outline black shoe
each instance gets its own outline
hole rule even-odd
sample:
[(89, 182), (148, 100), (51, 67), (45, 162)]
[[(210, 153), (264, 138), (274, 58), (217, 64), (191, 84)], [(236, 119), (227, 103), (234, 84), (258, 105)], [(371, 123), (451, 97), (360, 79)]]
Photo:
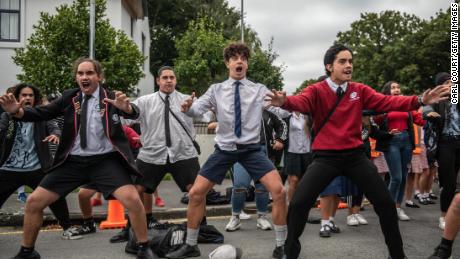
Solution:
[(437, 200), (438, 199), (437, 195), (433, 193), (429, 193), (429, 198), (433, 200)]
[(325, 238), (331, 237), (331, 229), (330, 225), (326, 224), (327, 225), (322, 226), (319, 233), (319, 236)]
[(97, 226), (95, 221), (92, 221), (88, 222), (84, 222), (82, 226), (77, 229), (78, 233), (78, 234), (83, 235), (93, 233), (95, 233), (97, 229)]
[(147, 224), (147, 228), (149, 229), (153, 229), (156, 225), (160, 224), (159, 221), (154, 218), (150, 218), (149, 220), (148, 218)]
[(321, 223), (321, 219), (319, 218), (309, 217), (308, 216), (307, 223), (312, 224), (319, 224)]
[(139, 250), (138, 250), (136, 258), (139, 259), (159, 259), (159, 257), (154, 253), (153, 252), (149, 246), (140, 246)]
[(436, 247), (434, 253), (427, 259), (447, 259), (451, 258), (451, 248), (446, 247), (445, 245), (440, 244), (440, 245)]
[(179, 259), (191, 257), (199, 257), (201, 254), (199, 249), (197, 245), (192, 246), (185, 243), (177, 250), (172, 252), (171, 252), (165, 255), (166, 258), (175, 259)]
[(436, 202), (435, 202), (429, 197), (427, 199), (426, 197), (426, 201), (429, 203), (427, 204), (436, 204)]
[(118, 233), (112, 237), (110, 239), (110, 243), (116, 243), (127, 242), (129, 238), (129, 228), (124, 228)]
[(420, 208), (420, 206), (419, 206), (413, 202), (411, 200), (410, 203), (406, 201), (405, 204), (406, 207), (415, 208)]
[(273, 258), (279, 259), (283, 259), (284, 255), (285, 255), (284, 250), (284, 246), (277, 246), (273, 251), (273, 255), (272, 253)]
[(330, 231), (333, 233), (340, 233), (341, 231), (339, 227), (332, 221), (330, 221), (330, 225), (331, 223), (330, 228), (331, 226)]
[(35, 250), (29, 253), (24, 253), (20, 251), (15, 257), (11, 258), (12, 259), (39, 259), (41, 258), (40, 254), (36, 251)]

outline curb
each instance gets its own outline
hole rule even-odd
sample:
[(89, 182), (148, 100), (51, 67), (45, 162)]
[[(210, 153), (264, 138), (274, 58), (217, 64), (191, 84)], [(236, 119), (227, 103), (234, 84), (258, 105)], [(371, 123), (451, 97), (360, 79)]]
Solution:
[[(186, 219), (187, 208), (170, 208), (172, 209), (158, 210), (154, 210), (153, 213), (156, 219), (163, 220), (182, 219)], [(22, 226), (24, 218), (24, 212), (19, 212), (17, 213), (0, 213), (0, 226)], [(227, 216), (231, 215), (231, 207), (230, 203), (225, 205), (211, 206), (207, 206), (206, 211), (206, 216)], [(50, 213), (45, 213), (43, 219), (43, 226), (57, 224), (56, 218)], [(81, 213), (73, 213), (71, 212), (69, 216), (72, 224), (78, 225), (82, 224), (83, 220)], [(107, 213), (94, 213), (93, 216), (96, 222), (105, 221), (107, 217)], [(251, 214), (256, 212), (256, 208), (255, 204), (248, 204), (245, 208), (246, 212)], [(269, 209), (272, 207), (269, 205)], [(127, 217), (127, 214), (124, 215)]]

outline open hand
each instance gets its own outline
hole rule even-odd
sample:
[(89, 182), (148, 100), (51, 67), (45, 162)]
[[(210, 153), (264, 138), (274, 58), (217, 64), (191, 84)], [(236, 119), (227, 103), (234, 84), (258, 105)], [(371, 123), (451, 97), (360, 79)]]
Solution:
[(6, 113), (7, 112), (11, 114), (15, 114), (18, 113), (22, 105), (22, 102), (18, 102), (15, 97), (12, 93), (8, 93), (10, 94), (6, 94), (0, 97), (0, 104)]
[(43, 142), (49, 142), (55, 144), (59, 144), (59, 136), (53, 134), (48, 136), (44, 139), (43, 138)]
[(111, 104), (120, 110), (128, 114), (131, 114), (133, 110), (132, 109), (129, 98), (123, 93), (120, 91), (116, 91), (115, 94), (115, 99), (113, 100), (108, 98), (104, 98), (104, 102), (110, 103)]
[(449, 99), (450, 95), (450, 85), (446, 84), (447, 85), (440, 85), (431, 90), (431, 89), (426, 90), (423, 94), (422, 97), (422, 102), (426, 105), (428, 105), (438, 103), (441, 101)]
[(285, 103), (286, 99), (286, 92), (284, 91), (278, 91), (274, 89), (272, 89), (272, 92), (268, 92), (266, 95), (265, 101), (267, 101), (273, 106), (280, 107)]

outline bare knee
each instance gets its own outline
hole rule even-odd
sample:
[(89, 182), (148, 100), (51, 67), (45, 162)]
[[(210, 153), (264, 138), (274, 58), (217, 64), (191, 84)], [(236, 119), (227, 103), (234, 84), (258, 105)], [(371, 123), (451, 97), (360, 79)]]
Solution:
[(285, 201), (286, 197), (286, 191), (284, 187), (280, 183), (279, 187), (276, 187), (271, 193), (273, 201), (276, 202)]
[(89, 200), (96, 192), (95, 190), (80, 188), (78, 195), (79, 200)]
[(457, 193), (454, 197), (452, 201), (451, 206), (453, 206), (454, 209), (458, 211), (460, 210), (460, 193)]
[(25, 207), (25, 212), (28, 213), (37, 213), (35, 212), (43, 211), (50, 203), (48, 204), (43, 200), (44, 199), (35, 193), (32, 193), (32, 194), (28, 196), (27, 201)]
[(189, 193), (189, 202), (196, 204), (197, 204), (201, 203), (205, 201), (206, 194), (206, 190), (193, 187), (192, 187)]

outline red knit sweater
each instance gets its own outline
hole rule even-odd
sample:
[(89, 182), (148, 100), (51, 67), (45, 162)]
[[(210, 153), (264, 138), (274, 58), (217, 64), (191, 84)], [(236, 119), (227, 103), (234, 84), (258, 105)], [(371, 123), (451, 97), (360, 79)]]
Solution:
[[(363, 144), (361, 137), (362, 115), (362, 110), (366, 109), (378, 112), (399, 111), (410, 111), (417, 110), (420, 105), (416, 96), (394, 96), (384, 95), (377, 92), (370, 87), (360, 83), (353, 82), (349, 82), (345, 93), (336, 109), (315, 139), (311, 150), (343, 150), (357, 148)], [(313, 128), (315, 133), (329, 112), (333, 107), (337, 99), (336, 95), (330, 88), (325, 80), (309, 86), (296, 96), (289, 96), (282, 108), (291, 111), (298, 111), (304, 113), (310, 113), (313, 118)]]

